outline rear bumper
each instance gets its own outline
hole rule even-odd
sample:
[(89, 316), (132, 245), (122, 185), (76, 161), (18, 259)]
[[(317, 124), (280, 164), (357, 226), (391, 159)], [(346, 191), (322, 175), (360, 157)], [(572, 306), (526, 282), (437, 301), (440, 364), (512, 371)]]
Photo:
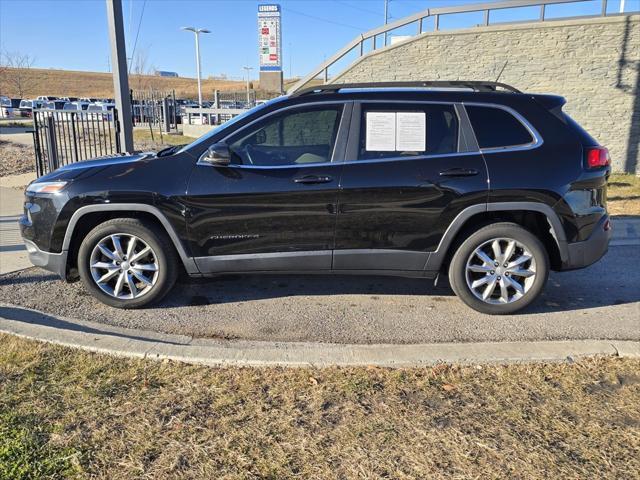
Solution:
[(608, 215), (605, 215), (599, 222), (588, 239), (581, 242), (567, 243), (568, 254), (568, 258), (563, 264), (563, 270), (569, 270), (583, 268), (597, 262), (600, 258), (606, 254), (612, 234), (612, 226)]

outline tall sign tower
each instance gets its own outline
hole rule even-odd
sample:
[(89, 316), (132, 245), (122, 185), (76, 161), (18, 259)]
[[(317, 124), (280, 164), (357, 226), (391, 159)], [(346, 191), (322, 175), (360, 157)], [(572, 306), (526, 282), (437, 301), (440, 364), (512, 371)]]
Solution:
[(281, 37), (281, 9), (279, 4), (258, 4), (258, 31), (259, 67), (260, 71), (259, 75), (260, 89), (268, 91), (283, 92), (282, 48)]

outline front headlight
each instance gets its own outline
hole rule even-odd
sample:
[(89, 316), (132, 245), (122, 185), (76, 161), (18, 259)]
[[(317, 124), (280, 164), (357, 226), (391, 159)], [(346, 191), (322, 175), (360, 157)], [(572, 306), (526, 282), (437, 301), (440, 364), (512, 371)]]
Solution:
[(26, 191), (28, 193), (57, 193), (63, 190), (68, 183), (69, 182), (63, 181), (39, 182), (36, 181), (27, 186)]

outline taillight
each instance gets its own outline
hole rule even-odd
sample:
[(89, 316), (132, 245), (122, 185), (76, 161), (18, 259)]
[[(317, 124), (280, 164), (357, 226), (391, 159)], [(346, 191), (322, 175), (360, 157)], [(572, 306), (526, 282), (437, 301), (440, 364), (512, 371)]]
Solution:
[(610, 165), (610, 158), (609, 153), (607, 148), (603, 147), (591, 147), (586, 150), (587, 166), (589, 168), (595, 168), (604, 167)]

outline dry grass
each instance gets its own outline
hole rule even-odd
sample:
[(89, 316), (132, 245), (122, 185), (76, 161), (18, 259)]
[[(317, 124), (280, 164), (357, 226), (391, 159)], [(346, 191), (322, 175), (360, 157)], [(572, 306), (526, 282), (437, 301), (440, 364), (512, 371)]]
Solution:
[(210, 368), (167, 362), (122, 359), (33, 342), (5, 335), (0, 340), (0, 478), (90, 477), (95, 478), (607, 478), (638, 478), (640, 467), (640, 361), (609, 358), (580, 361), (573, 364), (449, 367), (392, 370), (375, 368), (288, 369)]
[[(23, 83), (26, 87), (25, 98), (34, 98), (40, 95), (75, 96), (80, 97), (113, 97), (113, 78), (111, 73), (42, 69), (30, 69)], [(197, 82), (195, 78), (176, 78), (152, 76), (141, 76), (131, 75), (130, 80), (130, 88), (137, 89), (147, 89), (151, 87), (161, 90), (175, 90), (176, 96), (181, 97), (197, 98)], [(244, 82), (238, 81), (215, 80), (203, 79), (202, 84), (203, 94), (208, 98), (213, 96), (213, 90), (244, 90)], [(13, 88), (12, 84), (5, 79), (9, 72), (0, 77), (0, 90), (5, 95), (14, 96), (18, 94)]]
[(640, 177), (629, 174), (613, 174), (609, 180), (608, 191), (608, 210), (611, 215), (640, 215)]
[(158, 129), (154, 127), (153, 132), (153, 136), (148, 128), (134, 129), (134, 145), (137, 150), (143, 150), (152, 146), (161, 148), (168, 145), (174, 145), (187, 144), (193, 142), (194, 138), (176, 134), (168, 135), (163, 133), (161, 137)]

